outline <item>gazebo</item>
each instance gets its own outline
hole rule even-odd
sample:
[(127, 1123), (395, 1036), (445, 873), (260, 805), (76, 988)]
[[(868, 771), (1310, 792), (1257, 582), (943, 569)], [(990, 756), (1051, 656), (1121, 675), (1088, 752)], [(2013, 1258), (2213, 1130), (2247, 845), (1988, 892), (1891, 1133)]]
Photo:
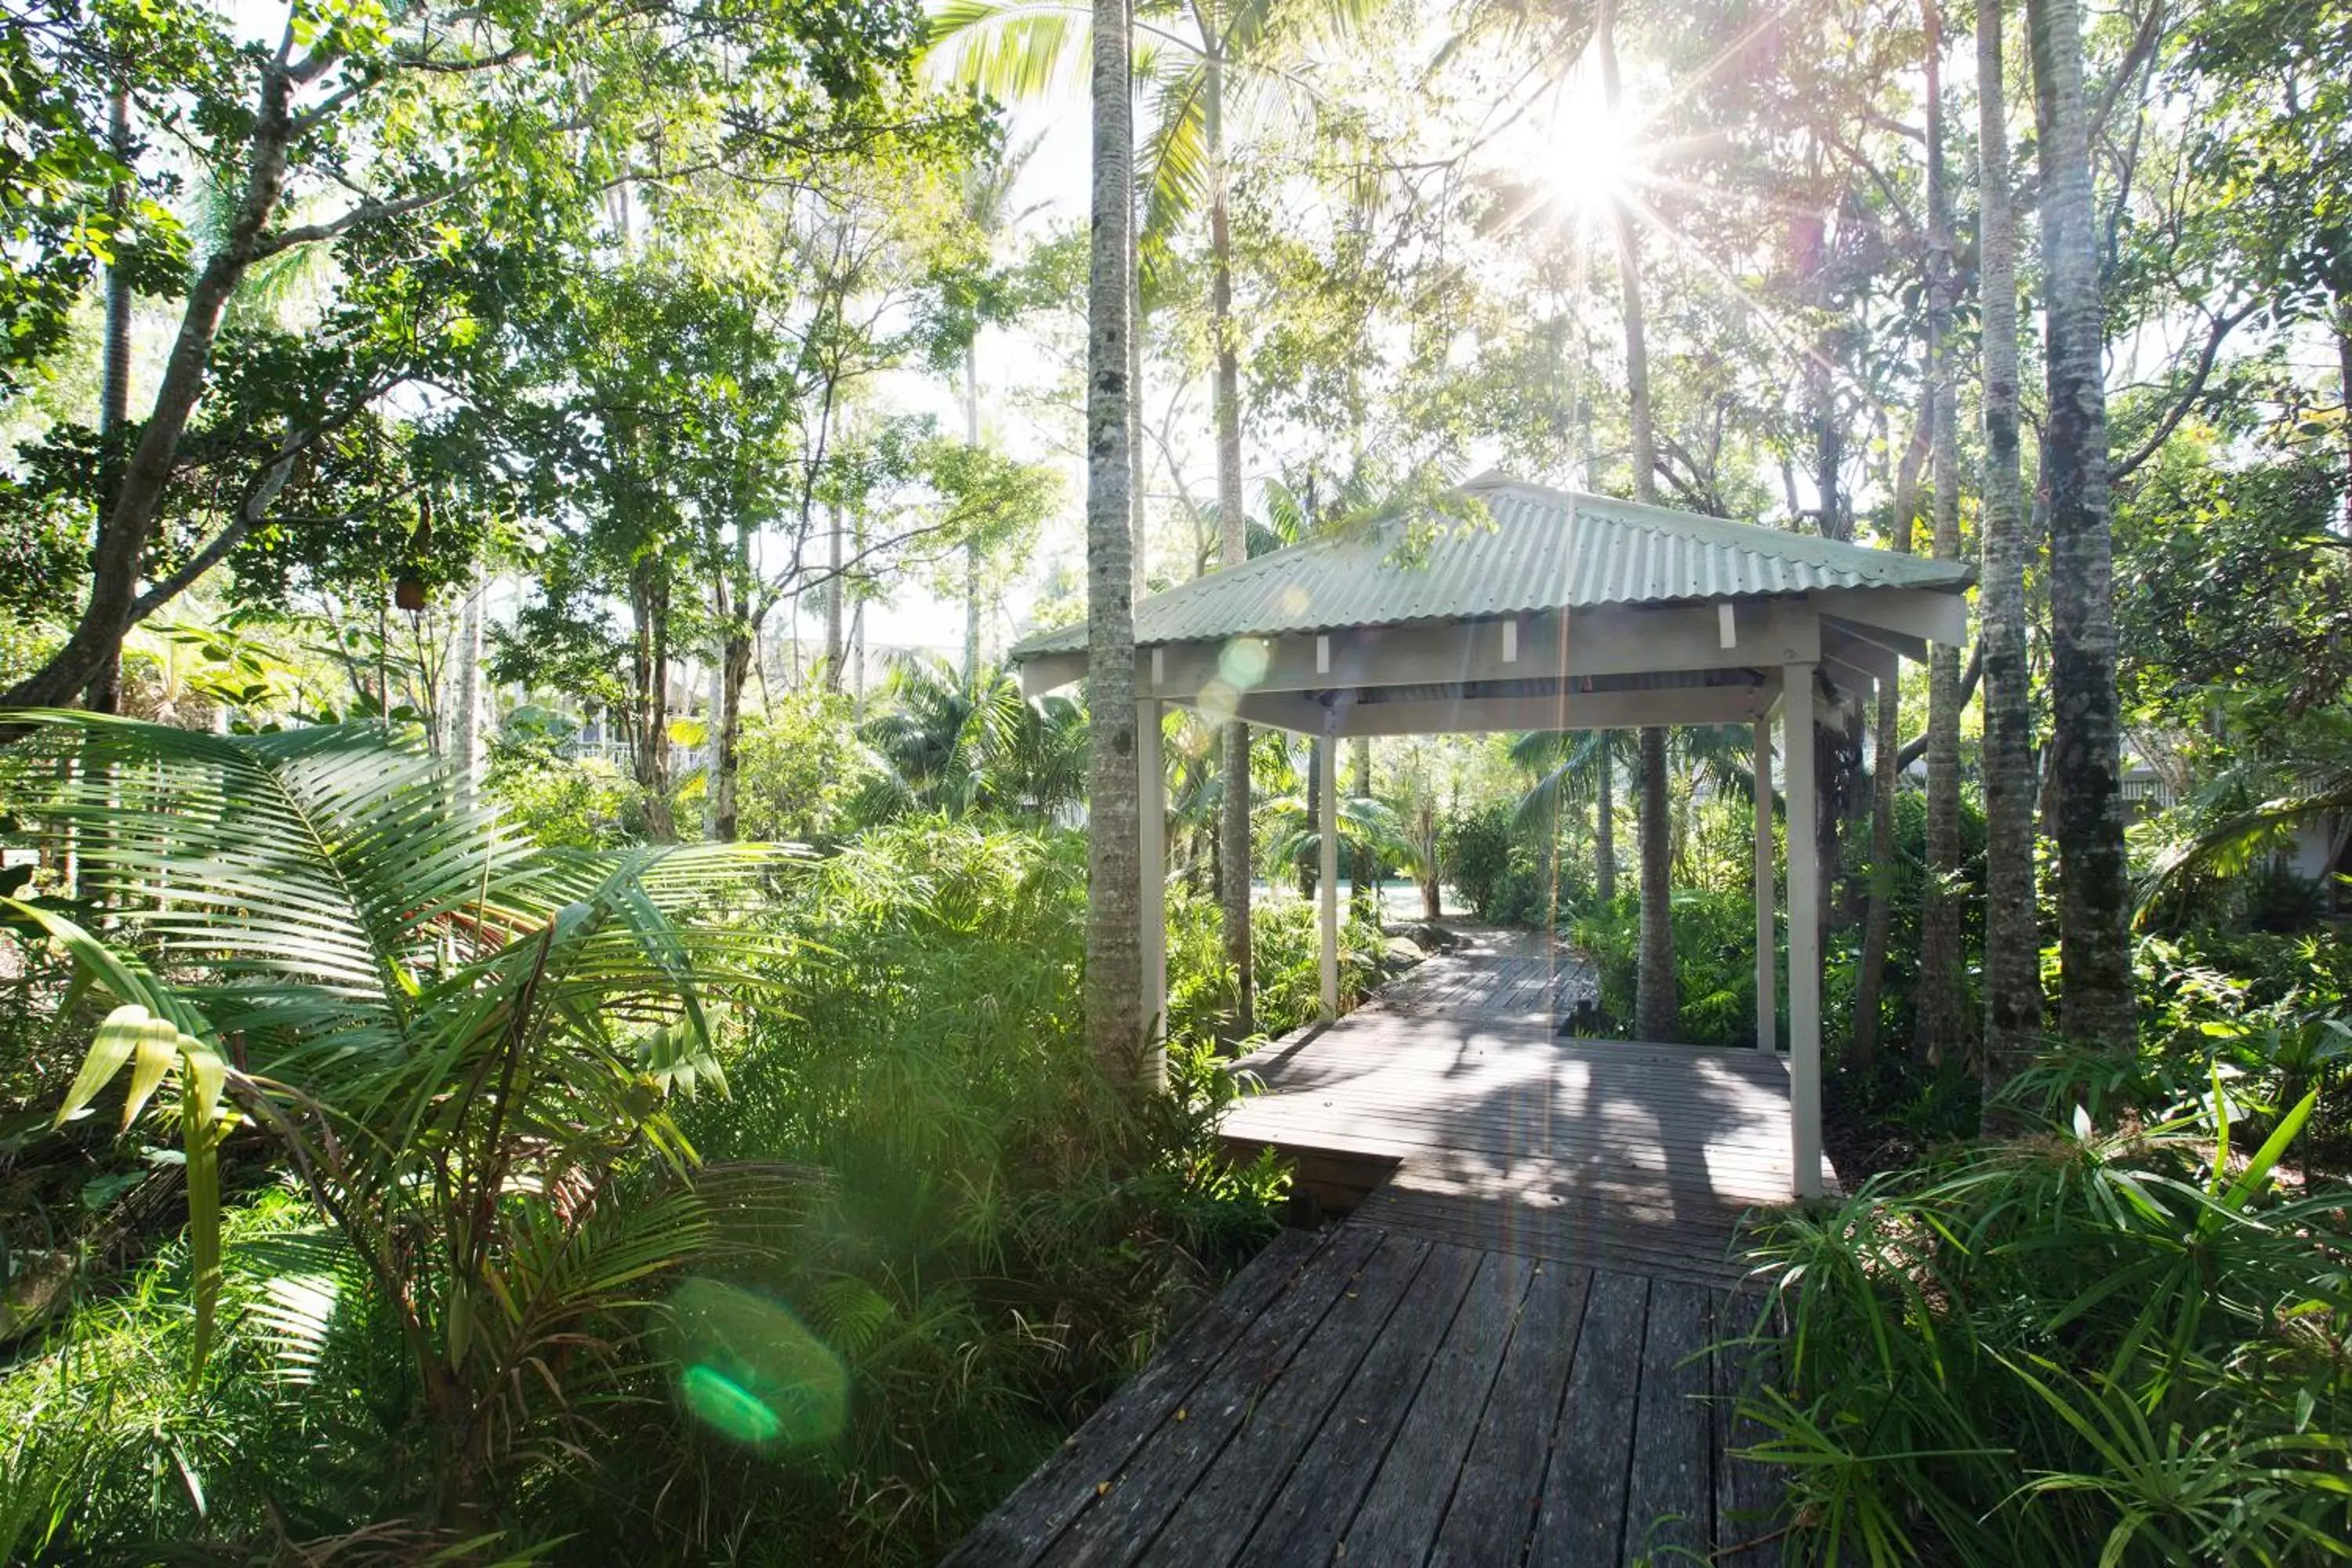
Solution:
[[(1658, 507), (1539, 487), (1492, 473), (1464, 485), (1469, 521), (1439, 513), (1307, 541), (1145, 598), (1136, 608), (1139, 762), (1143, 804), (1143, 985), (1148, 1011), (1165, 1017), (1165, 802), (1160, 721), (1167, 703), (1332, 741), (1360, 736), (1744, 723), (1754, 729), (1757, 1048), (1777, 1050), (1771, 784), (1776, 719), (1787, 788), (1790, 1149), (1796, 1196), (1819, 1195), (1821, 979), (1817, 867), (1815, 789), (1815, 725), (1897, 676), (1900, 659), (1926, 660), (1928, 644), (1963, 641), (1970, 567)], [(1010, 652), (1031, 696), (1081, 679), (1087, 669), (1082, 625), (1031, 637)], [(1333, 1018), (1338, 1005), (1338, 836), (1324, 833), (1318, 882), (1322, 1011)], [(1327, 746), (1316, 787), (1326, 824), (1336, 819), (1337, 746)]]

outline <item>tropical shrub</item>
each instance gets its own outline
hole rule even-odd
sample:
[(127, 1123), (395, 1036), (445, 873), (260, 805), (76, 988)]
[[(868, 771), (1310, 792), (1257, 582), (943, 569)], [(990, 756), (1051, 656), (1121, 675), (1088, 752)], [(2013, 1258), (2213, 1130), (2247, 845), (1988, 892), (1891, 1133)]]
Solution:
[[(492, 1528), (526, 1478), (593, 1452), (599, 1402), (617, 1394), (644, 1352), (648, 1283), (721, 1241), (716, 1213), (762, 1202), (762, 1183), (707, 1178), (668, 1121), (671, 1095), (720, 1083), (715, 1008), (751, 986), (728, 911), (775, 858), (738, 847), (599, 854), (534, 847), (456, 801), (454, 783), (421, 748), (370, 724), (217, 737), (92, 716), (31, 714), (19, 754), (52, 763), (19, 776), (18, 817), (49, 849), (72, 842), (81, 903), (11, 897), (0, 908), (21, 933), (60, 945), (79, 971), (61, 1008), (109, 1002), (58, 1119), (79, 1115), (128, 1070), (121, 1127), (180, 1147), (190, 1218), (178, 1299), (187, 1316), (185, 1375), (205, 1387), (225, 1291), (223, 1152), (258, 1143), (298, 1182), (317, 1223), (274, 1240), (281, 1259), (259, 1317), (292, 1367), (316, 1367), (352, 1313), (376, 1321), (390, 1344), (368, 1387), (376, 1481), (359, 1517), (315, 1521), (332, 1530), (397, 1513), (469, 1536)], [(84, 1315), (46, 1373), (37, 1364), (9, 1381), (9, 1400), (74, 1366), (93, 1323)], [(197, 1519), (208, 1514), (205, 1477), (184, 1445), (175, 1463)], [(103, 1530), (108, 1498), (93, 1494), (86, 1517)]]
[[(1691, 1043), (1718, 1046), (1752, 1046), (1755, 1039), (1754, 903), (1748, 894), (1683, 889), (1674, 892), (1671, 908), (1682, 1037)], [(1641, 913), (1637, 895), (1623, 892), (1613, 902), (1593, 905), (1570, 926), (1570, 942), (1591, 960), (1598, 971), (1600, 1006), (1608, 1026), (1618, 1033), (1630, 1028), (1638, 979)]]
[(2347, 1274), (2346, 1189), (2298, 1189), (2277, 1179), (2282, 1160), (2312, 1110), (2309, 1098), (2294, 1106), (2250, 1158), (2232, 1148), (2232, 1110), (2216, 1076), (2204, 1095), (2159, 1118), (2097, 1123), (2083, 1110), (2047, 1131), (2007, 1142), (1954, 1149), (1915, 1172), (1881, 1177), (1829, 1210), (1779, 1216), (1763, 1229), (1754, 1257), (1786, 1304), (1779, 1370), (1741, 1407), (1766, 1432), (1757, 1453), (1788, 1468), (1798, 1562), (2204, 1563), (2322, 1562), (2351, 1554), (2352, 1291)]

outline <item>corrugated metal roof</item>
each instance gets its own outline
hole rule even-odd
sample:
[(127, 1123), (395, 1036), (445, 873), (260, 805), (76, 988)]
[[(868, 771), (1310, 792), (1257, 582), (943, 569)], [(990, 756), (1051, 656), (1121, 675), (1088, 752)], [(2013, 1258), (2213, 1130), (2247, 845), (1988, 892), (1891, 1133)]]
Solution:
[[(1490, 474), (1462, 488), (1486, 503), (1492, 523), (1454, 524), (1414, 559), (1399, 558), (1407, 526), (1400, 521), (1361, 535), (1309, 541), (1196, 579), (1144, 600), (1137, 608), (1138, 646), (1611, 606), (1650, 605), (1801, 594), (1817, 589), (1899, 587), (1962, 590), (1974, 577), (1969, 566), (1627, 501), (1547, 489)], [(1031, 637), (1011, 650), (1011, 658), (1084, 649), (1087, 628), (1081, 624)]]

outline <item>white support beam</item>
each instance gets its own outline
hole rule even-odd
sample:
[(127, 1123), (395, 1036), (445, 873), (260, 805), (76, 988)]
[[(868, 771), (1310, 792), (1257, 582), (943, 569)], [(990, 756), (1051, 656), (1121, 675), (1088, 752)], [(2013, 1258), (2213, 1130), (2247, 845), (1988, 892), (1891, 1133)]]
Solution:
[(1087, 655), (1082, 651), (1032, 656), (1022, 660), (1018, 667), (1024, 697), (1035, 698), (1081, 679), (1086, 672)]
[(1161, 702), (1146, 697), (1137, 701), (1137, 743), (1140, 812), (1140, 926), (1141, 994), (1146, 1020), (1145, 1080), (1157, 1089), (1166, 1087), (1165, 1041), (1167, 1029), (1166, 784), (1162, 756)]
[[(1256, 726), (1282, 730), (1291, 733), (1310, 736), (1323, 734), (1329, 712), (1322, 704), (1294, 694), (1254, 695), (1241, 699), (1233, 715)], [(1193, 699), (1178, 700), (1185, 706), (1198, 708)]]
[(1969, 610), (1962, 594), (1928, 590), (1893, 588), (1818, 589), (1808, 595), (1808, 601), (1822, 614), (1952, 647), (1966, 642)]
[(1318, 795), (1320, 825), (1318, 889), (1320, 1005), (1321, 1016), (1327, 1023), (1337, 1020), (1339, 1005), (1338, 929), (1338, 803), (1336, 781), (1339, 743), (1337, 736), (1326, 734), (1321, 750), (1321, 766), (1315, 785)]
[(1824, 658), (1832, 658), (1866, 670), (1881, 681), (1899, 679), (1902, 658), (1896, 651), (1847, 632), (1836, 625), (1823, 623), (1821, 644)]
[[(1772, 667), (1798, 659), (1817, 660), (1820, 651), (1818, 617), (1802, 604), (1771, 601), (1742, 609), (1738, 647), (1721, 646), (1718, 616), (1713, 606), (1576, 612), (1566, 619), (1549, 615), (1520, 617), (1509, 648), (1494, 622), (1363, 628), (1255, 639), (1265, 653), (1265, 668), (1245, 683), (1251, 695), (1348, 687), (1376, 687), (1571, 676), (1609, 676)], [(1187, 701), (1213, 681), (1229, 681), (1225, 642), (1192, 642), (1165, 645), (1162, 682), (1150, 689), (1157, 696)], [(1328, 657), (1318, 658), (1318, 638), (1328, 638)]]
[[(1214, 640), (1171, 643), (1139, 651), (1138, 690), (1167, 700), (1190, 701), (1213, 682), (1240, 685), (1252, 695), (1349, 687), (1372, 687), (1549, 677), (1631, 675), (1776, 666), (1821, 658), (1820, 617), (1807, 603), (1768, 599), (1741, 605), (1736, 614), (1736, 647), (1724, 642), (1721, 605), (1530, 615), (1502, 621), (1356, 628), (1248, 639), (1264, 657), (1264, 668), (1238, 676), (1232, 667), (1258, 661), (1227, 659), (1234, 642)], [(1076, 651), (1032, 656), (1020, 663), (1023, 690), (1032, 698), (1084, 678), (1087, 654)]]
[(1821, 1196), (1821, 1005), (1822, 976), (1816, 822), (1815, 747), (1810, 700), (1815, 671), (1811, 663), (1796, 662), (1784, 666), (1783, 743), (1787, 836), (1791, 1153), (1794, 1195), (1804, 1200)]
[(1757, 1049), (1769, 1054), (1777, 1050), (1777, 972), (1771, 722), (1768, 717), (1755, 721), (1753, 742), (1754, 858), (1753, 885), (1756, 922), (1755, 984)]
[[(1747, 723), (1761, 716), (1769, 705), (1770, 688), (1749, 685), (1568, 694), (1564, 696), (1500, 697), (1361, 702), (1344, 715), (1339, 733), (1346, 737), (1545, 730), (1614, 729), (1662, 725)], [(1245, 715), (1253, 703), (1244, 702)]]
[(1821, 665), (1822, 670), (1840, 689), (1859, 703), (1865, 715), (1872, 711), (1872, 702), (1876, 685), (1876, 677), (1866, 668), (1849, 663), (1841, 658), (1825, 653)]

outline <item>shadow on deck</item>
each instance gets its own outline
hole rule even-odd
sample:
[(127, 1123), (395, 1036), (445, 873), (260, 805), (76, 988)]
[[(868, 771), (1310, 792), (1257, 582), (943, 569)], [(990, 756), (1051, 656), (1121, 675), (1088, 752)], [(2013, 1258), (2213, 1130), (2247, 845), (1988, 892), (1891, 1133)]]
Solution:
[(1769, 1473), (1736, 1458), (1731, 1404), (1752, 1363), (1760, 1299), (1741, 1293), (1731, 1242), (1744, 1210), (1786, 1201), (1790, 1186), (1787, 1072), (1769, 1055), (1561, 1038), (1556, 1024), (1590, 983), (1577, 964), (1489, 945), (1432, 961), (1357, 1014), (1276, 1042), (1244, 1063), (1269, 1089), (1230, 1112), (1223, 1132), (1237, 1151), (1275, 1144), (1351, 1212), (1345, 1225), (1284, 1234), (950, 1557), (954, 1563), (1586, 1563), (1778, 1561), (1777, 1488)]

